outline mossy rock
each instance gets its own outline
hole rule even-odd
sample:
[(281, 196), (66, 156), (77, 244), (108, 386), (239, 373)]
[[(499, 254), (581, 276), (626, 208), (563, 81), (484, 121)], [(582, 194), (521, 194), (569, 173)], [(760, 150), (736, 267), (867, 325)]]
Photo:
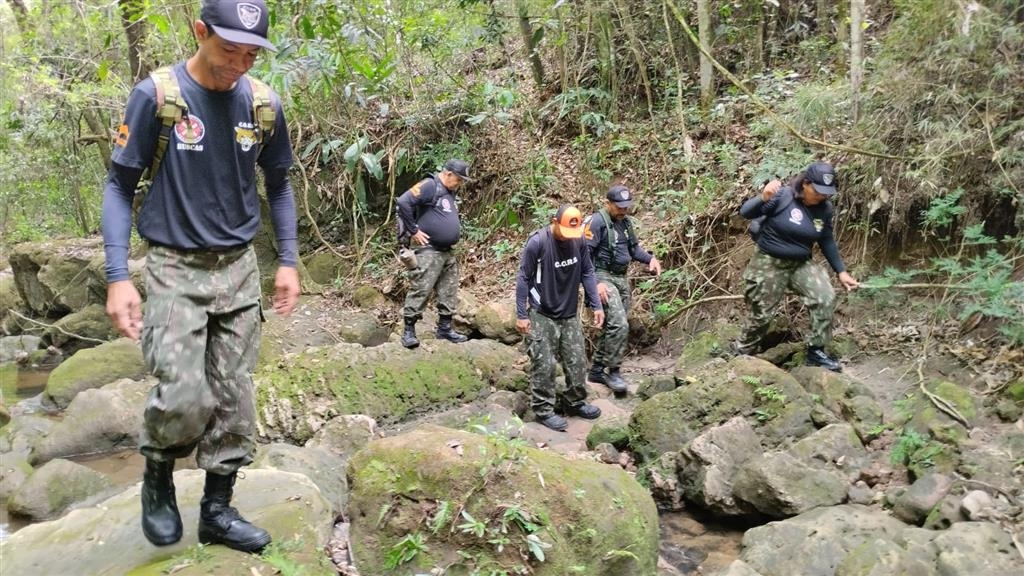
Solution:
[(740, 329), (734, 325), (719, 323), (711, 330), (700, 333), (685, 345), (676, 361), (674, 373), (679, 377), (685, 377), (705, 364), (712, 359), (729, 355), (729, 341), (739, 338), (741, 334)]
[(356, 287), (351, 296), (353, 304), (359, 308), (366, 310), (382, 306), (386, 304), (387, 300), (380, 290), (370, 285), (364, 284)]
[(262, 366), (256, 372), (257, 399), (262, 428), (270, 439), (289, 439), (296, 443), (306, 442), (321, 423), (339, 414), (365, 414), (386, 425), (402, 421), (416, 414), (463, 404), (482, 397), (493, 389), (524, 390), (529, 386), (526, 373), (516, 367), (525, 365), (525, 358), (516, 349), (488, 340), (474, 340), (459, 344), (427, 339), (417, 350), (407, 350), (394, 341), (371, 349), (349, 343), (321, 347), (283, 358), (274, 366)]
[(1005, 395), (1019, 405), (1024, 406), (1024, 380), (1018, 380), (1011, 383), (1005, 388)]
[(677, 451), (689, 442), (705, 427), (718, 424), (738, 415), (753, 417), (760, 423), (758, 430), (769, 445), (783, 441), (786, 437), (802, 437), (814, 429), (810, 417), (813, 405), (809, 396), (789, 373), (763, 360), (748, 356), (738, 356), (726, 362), (721, 360), (710, 363), (686, 379), (686, 383), (672, 391), (659, 394), (641, 403), (633, 413), (631, 423), (632, 448), (645, 460), (670, 451)]
[(138, 379), (148, 373), (141, 350), (138, 344), (127, 338), (120, 339), (92, 348), (79, 351), (59, 365), (49, 376), (44, 394), (45, 400), (62, 409), (66, 408), (78, 393), (87, 389), (98, 388), (122, 378)]
[(45, 333), (43, 339), (44, 344), (59, 347), (67, 357), (81, 349), (96, 346), (95, 340), (106, 342), (117, 338), (118, 334), (106, 313), (105, 306), (98, 304), (90, 304), (81, 310), (71, 313), (57, 321)]
[(332, 285), (339, 276), (344, 262), (336, 255), (332, 252), (328, 251), (323, 251), (303, 258), (303, 262), (308, 273), (311, 279), (319, 284), (328, 285)]
[[(408, 433), (372, 442), (349, 461), (350, 494), (348, 516), (352, 520), (350, 541), (355, 560), (363, 576), (424, 574), (443, 566), (446, 574), (479, 574), (518, 570), (538, 576), (655, 574), (658, 554), (658, 519), (653, 499), (636, 481), (620, 468), (589, 461), (570, 461), (554, 453), (527, 447), (522, 443), (434, 426), (423, 426)], [(397, 551), (408, 550), (410, 539), (421, 543), (406, 562), (387, 564)], [(500, 549), (492, 543), (496, 538), (505, 541)], [(537, 546), (531, 548), (527, 539), (530, 535)]]
[(612, 417), (597, 421), (591, 429), (586, 438), (586, 443), (589, 450), (593, 450), (595, 446), (604, 443), (610, 444), (620, 451), (628, 447), (630, 439), (629, 435), (630, 431), (628, 420), (622, 417)]
[[(899, 410), (900, 421), (898, 423), (921, 434), (929, 434), (937, 437), (950, 438), (953, 433), (947, 430), (951, 426), (960, 426), (956, 421), (944, 412), (940, 410), (923, 394), (915, 393), (914, 397)], [(930, 382), (925, 385), (929, 391), (952, 405), (968, 422), (968, 426), (972, 426), (978, 414), (979, 404), (968, 389), (949, 381), (939, 380)]]

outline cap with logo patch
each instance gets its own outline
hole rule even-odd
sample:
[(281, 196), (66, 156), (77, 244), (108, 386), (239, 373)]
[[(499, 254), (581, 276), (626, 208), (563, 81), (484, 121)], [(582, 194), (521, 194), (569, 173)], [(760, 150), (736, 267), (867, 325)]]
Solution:
[(805, 171), (806, 177), (816, 191), (820, 194), (827, 196), (831, 196), (837, 193), (836, 184), (836, 173), (834, 167), (830, 164), (826, 162), (813, 162)]
[(276, 47), (267, 39), (269, 24), (269, 14), (264, 0), (204, 0), (199, 18), (211, 28), (214, 33), (229, 42), (240, 44), (256, 45), (276, 52)]
[(473, 180), (470, 177), (470, 167), (468, 163), (459, 159), (449, 159), (444, 165), (444, 170), (450, 171), (461, 179), (468, 182)]
[(555, 215), (554, 221), (562, 237), (575, 239), (582, 237), (584, 232), (583, 217), (579, 210), (573, 206), (569, 205), (562, 205), (558, 210)]
[(627, 187), (623, 185), (614, 185), (607, 191), (607, 199), (620, 208), (630, 208), (633, 204), (633, 195)]

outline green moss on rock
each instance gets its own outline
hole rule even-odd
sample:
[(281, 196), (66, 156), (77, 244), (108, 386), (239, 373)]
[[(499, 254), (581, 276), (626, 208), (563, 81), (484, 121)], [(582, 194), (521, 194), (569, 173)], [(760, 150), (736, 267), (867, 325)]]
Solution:
[(92, 348), (79, 351), (61, 364), (51, 373), (47, 382), (45, 393), (46, 398), (60, 408), (66, 408), (77, 394), (85, 389), (98, 388), (122, 378), (138, 379), (145, 375), (147, 371), (139, 345), (126, 337)]

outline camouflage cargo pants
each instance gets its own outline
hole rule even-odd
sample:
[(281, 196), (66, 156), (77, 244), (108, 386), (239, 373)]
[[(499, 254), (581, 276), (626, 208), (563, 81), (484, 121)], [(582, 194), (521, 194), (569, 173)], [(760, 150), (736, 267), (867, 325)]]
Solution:
[(146, 363), (159, 382), (150, 392), (145, 410), (139, 450), (148, 458), (163, 460), (187, 456), (195, 447), (198, 467), (217, 474), (229, 474), (252, 461), (255, 408), (252, 374), (256, 361), (261, 330), (260, 284), (255, 251), (250, 247), (214, 252), (184, 252), (161, 247), (151, 247), (147, 256), (145, 273), (147, 296), (142, 334), (142, 348)]
[(597, 278), (599, 283), (603, 283), (607, 286), (608, 302), (604, 304), (605, 321), (597, 340), (594, 353), (594, 363), (611, 368), (620, 368), (629, 336), (628, 313), (631, 302), (629, 281), (627, 275), (617, 275), (605, 270), (597, 270)]
[[(586, 359), (581, 323), (578, 317), (558, 320), (549, 318), (531, 309), (530, 314), (530, 330), (526, 337), (528, 355), (531, 361), (531, 408), (537, 416), (546, 416), (552, 414), (559, 399), (566, 406), (577, 406), (585, 400), (587, 395), (585, 385)], [(560, 360), (565, 377), (565, 389), (560, 395), (556, 387), (556, 364)]]
[(418, 265), (416, 269), (409, 271), (410, 288), (407, 294), (403, 310), (403, 318), (420, 320), (431, 292), (436, 291), (437, 308), (440, 315), (449, 317), (455, 313), (457, 305), (457, 293), (459, 282), (459, 269), (454, 250), (440, 251), (427, 246), (416, 249)]
[(744, 272), (743, 278), (745, 282), (745, 300), (750, 310), (750, 316), (744, 327), (743, 343), (750, 345), (758, 343), (767, 332), (778, 307), (787, 288), (797, 293), (808, 310), (810, 318), (810, 332), (807, 345), (824, 347), (830, 342), (835, 298), (835, 294), (829, 276), (823, 268), (812, 261), (789, 261), (776, 258), (757, 250)]

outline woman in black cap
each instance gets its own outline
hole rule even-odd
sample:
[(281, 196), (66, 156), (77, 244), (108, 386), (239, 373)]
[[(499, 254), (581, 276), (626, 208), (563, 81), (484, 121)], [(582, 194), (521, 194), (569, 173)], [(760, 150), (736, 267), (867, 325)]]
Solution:
[(824, 269), (812, 261), (812, 247), (817, 243), (843, 286), (849, 291), (860, 285), (846, 270), (833, 235), (834, 207), (829, 199), (836, 194), (836, 174), (833, 166), (825, 162), (814, 162), (784, 187), (777, 180), (767, 184), (761, 194), (746, 201), (740, 209), (740, 215), (752, 220), (764, 216), (756, 239), (757, 249), (743, 275), (745, 286), (744, 296), (750, 311), (742, 339), (734, 345), (739, 353), (750, 354), (760, 351), (762, 342), (786, 290), (790, 289), (800, 295), (809, 312), (810, 322), (806, 363), (839, 372), (843, 367), (824, 350), (831, 340), (835, 295), (830, 279)]

